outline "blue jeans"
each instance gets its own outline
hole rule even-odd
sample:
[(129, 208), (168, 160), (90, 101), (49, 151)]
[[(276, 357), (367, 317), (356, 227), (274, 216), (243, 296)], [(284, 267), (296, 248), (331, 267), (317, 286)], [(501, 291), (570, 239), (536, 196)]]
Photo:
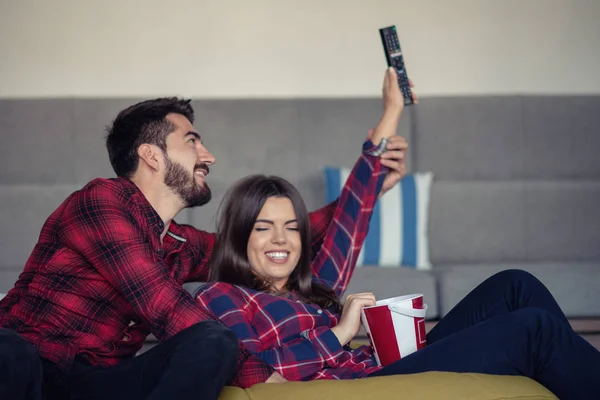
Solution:
[(43, 372), (42, 363), (38, 353), (34, 346), (26, 341), (19, 334), (7, 329), (0, 328), (0, 399), (25, 400), (42, 400), (42, 382)]
[(60, 370), (55, 364), (40, 358), (36, 350), (16, 333), (0, 328), (0, 399), (45, 400), (82, 399), (88, 400), (151, 399), (217, 399), (221, 389), (234, 377), (239, 351), (237, 339), (231, 331), (218, 321), (203, 321), (183, 330), (139, 356), (125, 360), (112, 367), (92, 366), (83, 359), (77, 357), (72, 367), (67, 371)]
[(372, 374), (376, 376), (416, 373), (430, 371), (465, 372), (504, 375), (519, 375), (534, 379), (554, 393), (560, 400), (577, 399), (600, 399), (600, 352), (572, 330), (564, 314), (546, 287), (531, 274), (518, 270), (507, 270), (490, 277), (471, 292), (436, 325), (427, 336), (428, 346)]

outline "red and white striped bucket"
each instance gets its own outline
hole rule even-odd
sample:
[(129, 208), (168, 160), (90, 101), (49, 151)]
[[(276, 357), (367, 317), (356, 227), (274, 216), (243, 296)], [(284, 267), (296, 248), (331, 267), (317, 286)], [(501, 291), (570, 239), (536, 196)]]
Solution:
[(425, 318), (427, 307), (423, 302), (423, 294), (414, 294), (376, 301), (376, 306), (363, 307), (361, 314), (361, 320), (371, 343), (378, 366), (386, 366), (426, 346)]

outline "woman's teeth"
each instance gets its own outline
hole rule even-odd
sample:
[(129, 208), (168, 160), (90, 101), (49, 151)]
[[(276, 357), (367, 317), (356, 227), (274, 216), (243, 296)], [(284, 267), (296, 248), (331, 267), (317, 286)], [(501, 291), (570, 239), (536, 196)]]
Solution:
[(267, 257), (278, 260), (282, 260), (287, 258), (288, 257), (288, 253), (286, 252), (268, 252), (270, 253), (266, 253)]

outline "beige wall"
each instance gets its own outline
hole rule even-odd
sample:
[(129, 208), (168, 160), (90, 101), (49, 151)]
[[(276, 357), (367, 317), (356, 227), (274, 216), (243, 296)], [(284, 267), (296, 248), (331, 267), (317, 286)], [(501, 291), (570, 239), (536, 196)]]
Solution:
[(197, 97), (284, 97), (377, 96), (385, 63), (378, 33), (380, 27), (396, 23), (404, 50), (409, 74), (417, 84), (420, 95), (549, 93), (600, 94), (600, 0), (298, 0), (207, 1), (197, 0), (92, 0), (0, 0), (0, 97), (125, 96), (145, 96), (174, 94)]

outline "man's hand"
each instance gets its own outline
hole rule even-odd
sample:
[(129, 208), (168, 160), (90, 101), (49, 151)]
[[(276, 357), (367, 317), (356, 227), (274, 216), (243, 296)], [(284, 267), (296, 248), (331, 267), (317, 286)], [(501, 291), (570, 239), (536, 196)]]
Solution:
[[(386, 176), (379, 196), (380, 197), (397, 184), (407, 173), (405, 160), (406, 156), (406, 152), (408, 149), (408, 145), (405, 138), (397, 135), (388, 139), (388, 142), (386, 147), (387, 151), (380, 156), (381, 160), (381, 164), (389, 168), (390, 170)], [(368, 140), (372, 137), (374, 130), (370, 129), (368, 132)]]
[(394, 136), (389, 139), (386, 147), (388, 151), (384, 152), (381, 156), (381, 164), (389, 168), (390, 170), (386, 176), (379, 196), (380, 197), (397, 184), (407, 173), (405, 160), (408, 147), (406, 140), (400, 136)]
[(267, 380), (265, 383), (284, 383), (289, 381), (283, 377), (283, 376), (276, 372), (274, 372)]

